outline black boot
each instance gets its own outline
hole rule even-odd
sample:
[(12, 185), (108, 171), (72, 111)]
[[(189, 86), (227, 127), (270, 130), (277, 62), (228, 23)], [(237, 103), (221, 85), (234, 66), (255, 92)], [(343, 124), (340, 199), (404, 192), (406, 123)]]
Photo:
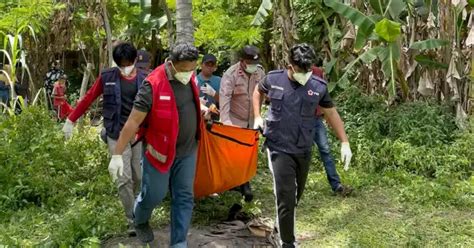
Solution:
[(151, 227), (147, 221), (146, 223), (142, 224), (135, 225), (136, 235), (139, 240), (143, 243), (149, 243), (153, 241), (154, 240), (154, 236), (153, 231)]
[(251, 202), (253, 199), (253, 194), (250, 186), (250, 182), (248, 182), (240, 186), (242, 196), (244, 196), (244, 198), (245, 202)]

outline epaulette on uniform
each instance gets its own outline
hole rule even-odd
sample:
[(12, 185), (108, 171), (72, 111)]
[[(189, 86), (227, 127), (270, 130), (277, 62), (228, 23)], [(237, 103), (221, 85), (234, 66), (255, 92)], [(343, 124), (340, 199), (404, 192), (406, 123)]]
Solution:
[(313, 78), (314, 79), (325, 85), (329, 84), (327, 82), (327, 81), (322, 78), (320, 78), (320, 77), (313, 74), (312, 76)]
[(280, 74), (284, 72), (284, 70), (275, 70), (268, 72), (268, 74)]
[(112, 67), (102, 70), (101, 74), (107, 73), (114, 72), (119, 69), (116, 67)]

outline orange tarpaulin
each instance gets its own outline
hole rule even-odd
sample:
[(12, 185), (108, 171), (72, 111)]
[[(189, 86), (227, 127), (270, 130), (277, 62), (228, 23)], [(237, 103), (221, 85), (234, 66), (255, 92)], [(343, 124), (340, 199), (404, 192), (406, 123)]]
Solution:
[(259, 135), (258, 131), (254, 130), (224, 125), (220, 123), (212, 123), (207, 124), (203, 123), (201, 126), (201, 139), (199, 144), (196, 173), (194, 188), (194, 193), (196, 198), (207, 196), (214, 193), (220, 193), (241, 185), (256, 175), (258, 148), (258, 143)]

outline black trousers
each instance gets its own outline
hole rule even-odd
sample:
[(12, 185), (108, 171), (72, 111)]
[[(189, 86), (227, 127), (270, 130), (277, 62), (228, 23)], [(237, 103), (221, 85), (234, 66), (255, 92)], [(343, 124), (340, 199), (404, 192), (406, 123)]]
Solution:
[(289, 154), (271, 149), (267, 149), (269, 161), (269, 167), (272, 172), (274, 181), (274, 192), (276, 199), (277, 217), (279, 233), (284, 247), (295, 247), (295, 231), (296, 207), (303, 194), (311, 160), (311, 151), (303, 154)]

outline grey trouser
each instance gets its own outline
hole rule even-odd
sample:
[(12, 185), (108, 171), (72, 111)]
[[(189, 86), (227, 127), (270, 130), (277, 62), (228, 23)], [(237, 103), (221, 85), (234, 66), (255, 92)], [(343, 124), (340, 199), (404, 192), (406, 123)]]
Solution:
[[(120, 199), (123, 205), (125, 212), (125, 214), (128, 220), (133, 220), (133, 213), (135, 197), (138, 193), (138, 190), (141, 184), (142, 171), (141, 171), (142, 145), (141, 141), (132, 147), (132, 141), (126, 147), (122, 155), (124, 163), (123, 174), (121, 177), (119, 176), (117, 181), (116, 181), (118, 189)], [(107, 141), (108, 147), (110, 154), (113, 154), (117, 141), (107, 136)]]

